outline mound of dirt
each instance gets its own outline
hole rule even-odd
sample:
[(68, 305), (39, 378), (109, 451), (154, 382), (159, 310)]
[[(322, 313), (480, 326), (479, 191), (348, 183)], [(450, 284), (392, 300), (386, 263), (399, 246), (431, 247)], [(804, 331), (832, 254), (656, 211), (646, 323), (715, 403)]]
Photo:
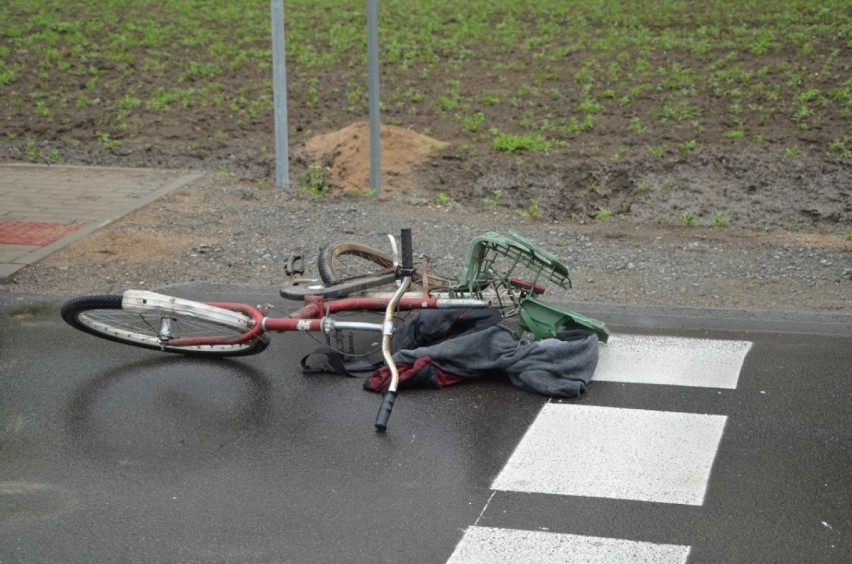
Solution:
[[(321, 166), (320, 173), (307, 181), (325, 183), (331, 193), (361, 192), (370, 193), (370, 169), (369, 124), (365, 122), (357, 122), (337, 131), (312, 137), (305, 144), (306, 160), (310, 166)], [(386, 125), (381, 127), (381, 146), (382, 194), (395, 194), (408, 191), (413, 187), (409, 177), (413, 169), (444, 149), (447, 143), (398, 126)]]

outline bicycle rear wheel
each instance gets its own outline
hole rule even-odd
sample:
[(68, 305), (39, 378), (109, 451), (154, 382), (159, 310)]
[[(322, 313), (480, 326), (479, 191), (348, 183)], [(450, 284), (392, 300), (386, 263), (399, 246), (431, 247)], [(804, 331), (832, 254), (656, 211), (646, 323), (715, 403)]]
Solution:
[[(339, 241), (324, 246), (320, 251), (318, 258), (318, 269), (320, 277), (325, 285), (331, 286), (364, 278), (374, 277), (384, 272), (390, 272), (393, 266), (393, 259), (390, 255), (365, 244), (354, 241)], [(450, 283), (449, 279), (429, 273), (429, 287), (447, 287)], [(423, 278), (416, 268), (412, 280), (419, 284)]]
[[(99, 295), (97, 296), (83, 296), (71, 299), (61, 307), (61, 316), (66, 322), (76, 329), (108, 340), (142, 348), (199, 357), (219, 357), (252, 355), (262, 352), (269, 345), (269, 339), (266, 334), (246, 343), (235, 345), (206, 345), (183, 347), (171, 347), (159, 337), (164, 315), (157, 313), (143, 314), (122, 310), (122, 295)], [(197, 336), (219, 336), (228, 335), (235, 336), (241, 334), (239, 330), (207, 320), (172, 312), (168, 317), (171, 338), (177, 338)]]
[(382, 271), (393, 267), (393, 261), (391, 256), (370, 246), (354, 241), (341, 241), (326, 245), (320, 251), (318, 258), (318, 271), (323, 283), (327, 285), (334, 285), (347, 281), (370, 276)]

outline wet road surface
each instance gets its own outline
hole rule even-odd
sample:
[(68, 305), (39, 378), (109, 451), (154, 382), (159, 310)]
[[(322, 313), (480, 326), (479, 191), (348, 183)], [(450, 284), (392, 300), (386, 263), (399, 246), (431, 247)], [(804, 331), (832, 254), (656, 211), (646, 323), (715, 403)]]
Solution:
[[(508, 561), (566, 561), (598, 546), (616, 562), (620, 551), (672, 562), (775, 561), (847, 562), (852, 552), (852, 420), (848, 402), (852, 391), (852, 338), (767, 332), (623, 327), (618, 331), (641, 352), (648, 336), (682, 337), (688, 345), (715, 342), (746, 343), (733, 381), (704, 386), (624, 380), (619, 368), (606, 368), (579, 402), (559, 402), (517, 390), (502, 380), (481, 381), (436, 391), (404, 391), (397, 402), (387, 434), (376, 433), (372, 424), (379, 397), (363, 391), (359, 380), (333, 375), (303, 376), (297, 360), (315, 345), (306, 335), (277, 335), (265, 353), (237, 360), (194, 360), (103, 342), (65, 326), (58, 314), (61, 299), (0, 294), (0, 355), (0, 562), (182, 561), (187, 562), (447, 562), (495, 561), (491, 549)], [(636, 469), (607, 490), (582, 463), (598, 451), (633, 454), (629, 460), (606, 459), (608, 464)], [(664, 485), (695, 459), (694, 488)], [(625, 367), (634, 361), (615, 358), (625, 346), (601, 353)], [(671, 468), (653, 457), (667, 452)], [(625, 491), (634, 478), (638, 489)]]

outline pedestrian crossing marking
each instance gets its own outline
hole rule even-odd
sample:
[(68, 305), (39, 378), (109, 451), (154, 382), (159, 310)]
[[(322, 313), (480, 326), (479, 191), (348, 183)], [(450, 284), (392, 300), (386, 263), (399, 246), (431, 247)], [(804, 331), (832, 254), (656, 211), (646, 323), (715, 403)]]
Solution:
[(600, 355), (593, 381), (612, 381), (651, 384), (658, 384), (735, 389), (743, 363), (752, 343), (747, 341), (696, 339), (659, 336), (615, 335), (600, 347)]
[[(703, 504), (711, 472), (727, 421), (724, 415), (672, 412), (585, 405), (546, 403), (490, 487), (494, 490), (617, 499), (698, 506)], [(652, 336), (614, 335), (602, 347), (593, 381), (735, 389), (752, 342)], [(692, 547), (540, 531), (479, 527), (479, 520), (467, 530), (450, 558), (449, 563), (587, 563), (685, 563)]]
[(540, 564), (636, 564), (652, 562), (656, 564), (684, 564), (687, 560), (691, 547), (677, 545), (648, 543), (628, 540), (546, 532), (473, 526), (467, 529), (462, 539), (449, 559), (447, 564), (526, 564), (533, 562)]
[(492, 489), (562, 495), (584, 496), (691, 505), (702, 505), (711, 469), (727, 418), (723, 416), (564, 404), (546, 404), (492, 484)]

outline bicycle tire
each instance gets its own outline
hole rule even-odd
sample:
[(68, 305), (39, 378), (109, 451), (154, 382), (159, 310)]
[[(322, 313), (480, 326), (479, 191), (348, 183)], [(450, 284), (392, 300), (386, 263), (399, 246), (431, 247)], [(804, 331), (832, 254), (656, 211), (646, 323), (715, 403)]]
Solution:
[[(364, 278), (371, 278), (387, 273), (393, 266), (393, 260), (391, 255), (365, 244), (355, 241), (338, 241), (326, 245), (320, 250), (317, 262), (318, 270), (322, 282), (327, 286), (332, 286)], [(430, 286), (445, 287), (451, 283), (449, 279), (429, 273)], [(412, 281), (419, 284), (422, 277), (416, 267)]]
[(392, 268), (393, 261), (390, 255), (367, 245), (354, 241), (337, 241), (324, 246), (320, 251), (317, 263), (320, 277), (324, 284), (329, 286), (363, 277), (368, 277), (387, 269)]
[[(81, 296), (68, 301), (61, 307), (61, 315), (64, 321), (80, 331), (111, 341), (142, 348), (197, 357), (230, 357), (251, 355), (259, 353), (266, 349), (270, 342), (268, 336), (264, 335), (246, 343), (237, 345), (211, 345), (184, 347), (171, 347), (159, 341), (158, 332), (161, 317), (158, 313), (149, 316), (122, 310), (122, 295), (96, 295), (94, 296)], [(173, 330), (179, 332), (175, 337), (221, 335), (226, 332), (238, 334), (238, 330), (208, 321), (180, 314), (172, 314)]]

